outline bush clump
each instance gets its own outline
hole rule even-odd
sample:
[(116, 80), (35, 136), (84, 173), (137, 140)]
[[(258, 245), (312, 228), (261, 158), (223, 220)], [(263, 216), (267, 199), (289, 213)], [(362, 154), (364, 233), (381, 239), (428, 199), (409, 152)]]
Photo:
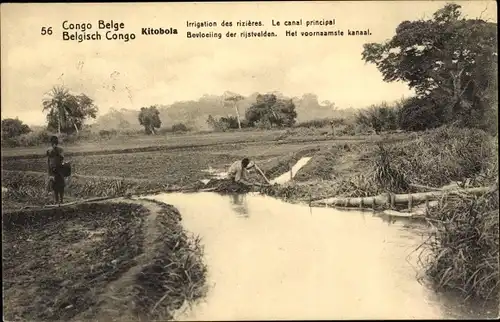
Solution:
[(325, 119), (317, 119), (306, 121), (300, 122), (295, 124), (294, 127), (300, 128), (298, 127), (311, 128), (317, 128), (330, 127), (331, 125), (332, 120), (330, 119)]
[(422, 257), (421, 264), (425, 267), (427, 274), (439, 289), (450, 289), (458, 291), (466, 296), (488, 300), (498, 300), (499, 290), (499, 195), (498, 186), (482, 196), (477, 196), (465, 194), (451, 198), (441, 203), (439, 207), (429, 210), (428, 219), (433, 228), (429, 234), (429, 238), (424, 245), (424, 251), (428, 252), (426, 257)]
[(50, 135), (51, 135), (48, 131), (44, 130), (40, 130), (36, 131), (32, 131), (15, 137), (5, 139), (4, 141), (2, 138), (2, 147), (27, 147), (44, 145), (48, 145), (50, 140)]
[(172, 132), (187, 132), (189, 130), (187, 126), (185, 124), (181, 123), (177, 123), (177, 124), (172, 125)]

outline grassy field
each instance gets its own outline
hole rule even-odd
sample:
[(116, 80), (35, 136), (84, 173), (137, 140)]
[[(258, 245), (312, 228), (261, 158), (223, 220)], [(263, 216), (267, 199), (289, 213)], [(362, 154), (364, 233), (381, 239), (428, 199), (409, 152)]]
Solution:
[[(297, 128), (299, 129), (268, 131), (249, 131), (218, 133), (131, 137), (126, 138), (115, 138), (102, 142), (90, 142), (64, 146), (66, 159), (71, 161), (75, 176), (112, 177), (123, 177), (129, 179), (142, 179), (158, 183), (174, 185), (189, 184), (208, 177), (202, 170), (210, 168), (226, 170), (230, 163), (246, 156), (254, 160), (271, 175), (280, 175), (273, 166), (276, 160), (293, 160), (295, 154), (305, 150), (324, 149), (334, 146), (395, 140), (403, 140), (409, 136), (404, 134), (385, 136), (353, 136), (332, 137), (329, 132), (319, 129)], [(46, 172), (46, 162), (44, 154), (47, 147), (31, 147), (29, 148), (2, 149), (2, 170)]]
[[(296, 175), (292, 182), (260, 189), (263, 193), (291, 201), (316, 199), (334, 196), (371, 196), (386, 192), (397, 193), (419, 192), (411, 185), (416, 184), (438, 188), (451, 183), (467, 181), (470, 186), (487, 186), (498, 183), (498, 140), (476, 130), (445, 128), (418, 134), (391, 134), (350, 137), (333, 137), (323, 130), (298, 128), (287, 131), (248, 131), (213, 134), (183, 135), (117, 138), (108, 141), (64, 146), (67, 157), (72, 163), (74, 172), (67, 193), (69, 200), (78, 200), (92, 197), (121, 196), (162, 191), (203, 188), (199, 180), (212, 178), (206, 170), (225, 171), (233, 161), (246, 157), (253, 159), (270, 179), (289, 171), (290, 166), (305, 155), (313, 158)], [(476, 228), (471, 221), (463, 228), (471, 233), (465, 237), (478, 241), (480, 249), (464, 248), (459, 252), (451, 241), (466, 238), (447, 226), (448, 218), (462, 218), (456, 214), (466, 208), (477, 209), (488, 232), (498, 229), (498, 218), (492, 217), (491, 212), (498, 209), (498, 202), (487, 209), (468, 195), (462, 199), (451, 199), (446, 205), (432, 212), (433, 235), (428, 245), (434, 255), (425, 265), (430, 276), (439, 288), (454, 288), (466, 294), (486, 298), (498, 295), (498, 262), (492, 262), (491, 258), (498, 257), (498, 234), (473, 234)], [(11, 211), (27, 204), (44, 206), (51, 198), (45, 191), (46, 161), (42, 156), (46, 147), (5, 150), (2, 157), (2, 186), (8, 188), (3, 194), (3, 209)], [(460, 262), (460, 256), (475, 256), (475, 264)], [(484, 199), (498, 198), (498, 189)], [(465, 278), (468, 287), (460, 288)], [(261, 178), (254, 173), (253, 178), (261, 182)], [(485, 272), (484, 266), (493, 267)], [(449, 270), (450, 262), (455, 269)]]

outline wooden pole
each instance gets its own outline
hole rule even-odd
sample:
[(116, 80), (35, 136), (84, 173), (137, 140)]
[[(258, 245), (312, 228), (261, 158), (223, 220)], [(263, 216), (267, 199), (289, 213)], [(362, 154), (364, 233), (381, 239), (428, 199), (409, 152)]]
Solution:
[[(428, 200), (438, 198), (447, 193), (452, 195), (454, 194), (465, 193), (480, 194), (488, 192), (492, 187), (480, 187), (476, 188), (472, 188), (455, 190), (445, 191), (435, 191), (412, 194), (395, 194), (393, 198), (393, 204), (410, 203), (409, 207), (413, 207), (413, 202), (425, 202), (426, 198)], [(313, 201), (311, 205), (326, 205), (324, 206), (342, 204), (345, 206), (358, 206), (361, 204), (374, 207), (376, 205), (386, 205), (388, 202), (387, 194), (381, 194), (381, 195), (370, 197), (344, 198), (328, 198), (317, 201)], [(390, 205), (391, 202), (392, 197), (389, 201)]]
[(270, 182), (261, 169), (255, 164), (255, 167), (258, 172), (259, 172), (266, 182), (268, 184), (270, 184)]

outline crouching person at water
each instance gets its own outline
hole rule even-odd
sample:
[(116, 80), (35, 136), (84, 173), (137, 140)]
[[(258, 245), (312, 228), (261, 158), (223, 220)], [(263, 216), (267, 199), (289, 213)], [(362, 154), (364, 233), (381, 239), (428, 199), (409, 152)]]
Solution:
[(228, 172), (228, 176), (231, 181), (235, 183), (246, 185), (254, 185), (248, 181), (248, 171), (254, 168), (256, 165), (247, 158), (244, 159), (236, 161), (231, 165)]
[(46, 151), (49, 180), (48, 181), (48, 190), (54, 192), (54, 200), (57, 205), (63, 203), (65, 184), (64, 176), (63, 171), (63, 162), (64, 158), (63, 149), (58, 146), (59, 142), (57, 135), (50, 138), (51, 147)]

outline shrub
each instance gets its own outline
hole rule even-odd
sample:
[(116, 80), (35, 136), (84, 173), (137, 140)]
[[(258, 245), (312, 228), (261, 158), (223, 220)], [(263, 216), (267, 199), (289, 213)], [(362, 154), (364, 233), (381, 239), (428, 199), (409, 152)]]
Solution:
[(272, 123), (265, 119), (257, 121), (254, 124), (255, 127), (261, 129), (271, 129), (272, 127)]
[(251, 126), (250, 122), (248, 120), (244, 119), (242, 119), (241, 121), (240, 119), (241, 125), (241, 127), (244, 128), (250, 128)]
[[(224, 132), (228, 130), (229, 129), (239, 129), (239, 127), (237, 117), (233, 116), (221, 117), (217, 119), (209, 115), (207, 122), (215, 131), (220, 131)], [(242, 128), (249, 127), (251, 126), (249, 122), (246, 120), (242, 120), (240, 119), (241, 126)]]
[(1, 145), (2, 143), (2, 147), (10, 147), (8, 148), (18, 147), (19, 145), (18, 140), (15, 139), (17, 138), (2, 138)]
[(185, 124), (181, 123), (177, 123), (172, 126), (172, 132), (187, 132), (188, 130), (187, 126)]
[(114, 129), (110, 130), (100, 130), (99, 132), (99, 136), (102, 138), (109, 138), (117, 135), (117, 131)]
[(221, 117), (219, 120), (220, 123), (226, 124), (227, 127), (225, 128), (230, 129), (238, 129), (239, 127), (237, 117), (233, 116), (230, 116), (226, 117)]
[[(24, 147), (41, 146), (50, 144), (50, 136), (55, 135), (59, 138), (60, 144), (67, 144), (74, 143), (83, 140), (99, 139), (88, 130), (84, 130), (77, 133), (67, 134), (63, 133), (59, 134), (50, 132), (46, 130), (39, 130), (24, 134), (14, 138), (2, 140), (2, 146), (7, 147)], [(100, 138), (108, 138), (112, 135), (116, 135), (116, 130), (102, 132), (98, 133)]]
[(367, 125), (363, 124), (355, 124), (353, 127), (354, 136), (355, 135), (364, 135), (373, 133), (373, 128)]
[(25, 124), (20, 120), (16, 118), (16, 119), (9, 118), (7, 119), (3, 119), (1, 122), (1, 131), (2, 139), (7, 139), (17, 137), (23, 134), (25, 134), (31, 132), (31, 130), (29, 126)]
[(317, 128), (320, 128), (328, 126), (329, 128), (331, 120), (329, 119), (313, 119), (315, 120), (303, 121), (305, 122), (300, 122), (294, 125), (294, 127)]
[(356, 126), (353, 124), (348, 124), (338, 129), (340, 130), (336, 130), (336, 134), (339, 135), (344, 135), (353, 136), (357, 134), (356, 131)]
[(399, 108), (399, 127), (404, 130), (411, 131), (423, 131), (423, 130), (436, 128), (442, 125), (440, 110), (433, 103), (428, 100), (412, 98), (403, 103)]
[(380, 133), (381, 131), (396, 130), (399, 126), (398, 122), (399, 118), (399, 110), (396, 106), (387, 104), (385, 102), (378, 106), (374, 104), (368, 108), (361, 110), (358, 114), (355, 119), (357, 124), (373, 128), (376, 133)]
[(18, 147), (27, 147), (34, 146), (45, 145), (49, 144), (51, 134), (47, 131), (46, 130), (42, 130), (40, 131), (34, 131), (14, 138), (15, 142), (13, 146)]

